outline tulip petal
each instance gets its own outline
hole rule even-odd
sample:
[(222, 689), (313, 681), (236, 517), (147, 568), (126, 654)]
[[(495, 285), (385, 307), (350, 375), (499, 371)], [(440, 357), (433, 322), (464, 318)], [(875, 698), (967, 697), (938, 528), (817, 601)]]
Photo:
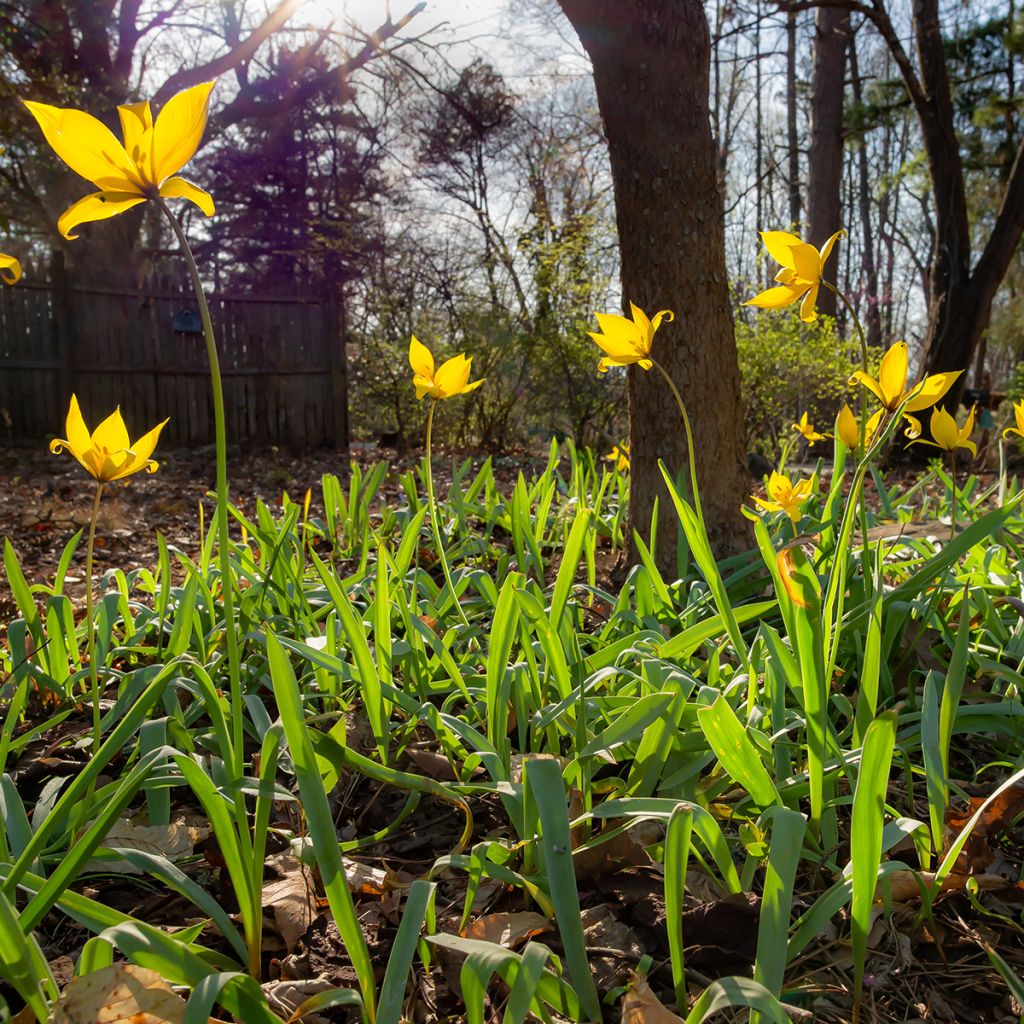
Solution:
[(415, 374), (413, 380), (417, 400), (421, 400), (425, 395), (433, 390), (434, 386), (434, 380)]
[(122, 452), (131, 447), (129, 435), (118, 406), (93, 432), (91, 442), (92, 446), (99, 449), (105, 449), (110, 453)]
[(860, 431), (857, 419), (848, 403), (840, 410), (836, 422), (836, 434), (841, 442), (849, 449), (856, 449), (860, 441)]
[(794, 268), (792, 253), (792, 247), (802, 244), (800, 238), (788, 232), (782, 231), (761, 231), (760, 236), (765, 247), (771, 257), (783, 267)]
[(830, 256), (833, 248), (837, 241), (847, 237), (847, 233), (844, 229), (840, 229), (833, 234), (826, 242), (822, 248), (820, 254), (820, 271), (822, 271)]
[(935, 407), (932, 411), (930, 419), (930, 432), (938, 446), (948, 451), (954, 450), (957, 446), (959, 433), (955, 419), (943, 407)]
[(798, 301), (808, 290), (808, 285), (788, 286), (785, 285), (767, 289), (742, 304), (763, 308), (771, 309), (784, 307)]
[(904, 413), (904, 419), (908, 422), (908, 426), (904, 430), (904, 435), (913, 439), (919, 438), (922, 432), (922, 426), (920, 421), (916, 418), (908, 414)]
[(76, 395), (72, 394), (66, 419), (65, 430), (68, 439), (67, 444), (73, 453), (80, 455), (92, 446), (91, 435), (84, 421)]
[(0, 277), (8, 284), (14, 285), (22, 275), (22, 268), (20, 262), (14, 257), (6, 254), (0, 253)]
[(792, 264), (798, 277), (805, 282), (814, 283), (820, 278), (820, 256), (818, 250), (813, 246), (804, 242), (800, 242), (791, 249), (793, 259)]
[(908, 360), (908, 349), (906, 343), (901, 341), (891, 346), (882, 358), (879, 370), (879, 385), (881, 389), (883, 405), (892, 412), (903, 398), (906, 387)]
[(849, 379), (848, 384), (853, 385), (859, 383), (867, 388), (873, 393), (884, 406), (886, 406), (886, 399), (879, 383), (863, 371), (859, 370), (853, 373)]
[(415, 374), (427, 379), (432, 379), (434, 375), (435, 363), (432, 355), (428, 348), (413, 335), (410, 340), (409, 355), (409, 364)]
[(819, 318), (815, 308), (820, 286), (818, 281), (815, 281), (808, 290), (801, 304), (800, 311), (801, 320), (807, 323), (813, 323)]
[(155, 183), (153, 171), (153, 121), (149, 103), (145, 101), (118, 106), (118, 110), (124, 142), (124, 147), (129, 157), (138, 169), (141, 179), (148, 184)]
[(165, 103), (157, 118), (154, 130), (154, 168), (156, 180), (160, 182), (179, 171), (191, 158), (197, 150), (205, 128), (208, 115), (209, 98), (214, 82), (210, 81), (180, 92)]
[[(156, 465), (151, 458), (159, 439), (160, 433), (169, 420), (165, 419), (130, 446), (131, 457), (119, 471), (117, 478), (123, 478), (145, 468), (150, 472), (155, 472)], [(150, 463), (153, 463), (154, 469), (149, 468)]]
[(39, 124), (47, 141), (57, 154), (71, 169), (103, 190), (121, 192), (142, 191), (143, 185), (136, 167), (121, 143), (103, 123), (86, 112), (68, 108), (59, 108), (38, 102), (24, 101), (26, 106)]
[(210, 194), (183, 177), (176, 176), (168, 179), (164, 182), (159, 191), (160, 196), (166, 198), (182, 198), (191, 201), (207, 216), (213, 216), (215, 212), (214, 202)]
[(79, 236), (70, 232), (81, 224), (111, 218), (146, 201), (145, 197), (137, 193), (121, 192), (98, 192), (87, 196), (72, 205), (60, 216), (57, 226), (61, 234), (71, 241)]
[(906, 411), (913, 412), (928, 408), (940, 400), (964, 371), (954, 371), (936, 374), (927, 377), (914, 388), (912, 396), (906, 407)]

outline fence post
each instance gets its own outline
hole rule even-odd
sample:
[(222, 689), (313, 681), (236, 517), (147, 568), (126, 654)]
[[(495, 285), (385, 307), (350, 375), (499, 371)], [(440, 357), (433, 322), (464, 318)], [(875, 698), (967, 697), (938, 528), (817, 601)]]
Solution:
[(333, 443), (336, 448), (348, 450), (349, 444), (347, 373), (347, 320), (344, 290), (341, 286), (336, 285), (330, 288), (327, 302), (323, 306), (324, 327), (331, 374), (331, 420), (333, 431)]
[(49, 275), (53, 293), (53, 321), (55, 366), (54, 377), (54, 390), (55, 404), (58, 415), (62, 417), (68, 405), (73, 388), (74, 319), (70, 286), (63, 251), (54, 248), (51, 252)]

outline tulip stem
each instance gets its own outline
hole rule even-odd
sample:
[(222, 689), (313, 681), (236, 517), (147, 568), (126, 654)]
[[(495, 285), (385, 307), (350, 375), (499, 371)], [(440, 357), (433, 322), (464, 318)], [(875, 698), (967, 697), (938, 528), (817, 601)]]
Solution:
[(673, 379), (661, 364), (656, 360), (652, 360), (653, 365), (661, 374), (667, 383), (674, 397), (682, 419), (687, 443), (688, 459), (693, 501), (695, 510), (702, 529), (706, 530), (702, 507), (699, 492), (693, 433), (690, 421), (681, 395)]
[(425, 473), (432, 533), (446, 583), (457, 611), (467, 628), (470, 624), (456, 593), (446, 555), (440, 528), (438, 507), (435, 496), (432, 469), (432, 431), (434, 415), (438, 399), (432, 399), (427, 420), (425, 447), (426, 462)]
[(240, 661), (234, 614), (233, 574), (231, 565), (228, 517), (227, 446), (223, 389), (217, 347), (208, 305), (195, 259), (182, 227), (163, 199), (157, 197), (155, 201), (166, 216), (178, 241), (189, 272), (201, 318), (209, 365), (215, 426), (217, 519), (218, 545), (230, 690), (232, 738), (232, 767), (235, 777), (241, 777), (244, 763), (243, 748), (244, 740)]
[(957, 487), (956, 464), (956, 448), (954, 447), (950, 452), (951, 476), (951, 529), (950, 538), (951, 542), (955, 540), (957, 519)]
[(95, 536), (104, 483), (98, 480), (93, 503), (86, 549), (86, 614), (87, 636), (87, 654), (89, 662), (90, 689), (93, 717), (93, 752), (98, 750), (101, 742), (100, 711), (100, 695), (96, 651), (95, 628), (93, 608), (93, 569)]
[[(868, 375), (868, 347), (865, 333), (857, 312), (845, 294), (829, 282), (821, 282), (841, 301), (851, 317), (860, 343), (861, 361), (861, 369), (864, 374)], [(864, 458), (868, 445), (867, 432), (868, 410), (866, 393), (861, 388), (860, 403), (860, 440), (857, 451), (858, 461)], [(860, 508), (861, 528), (863, 536), (863, 551), (865, 555), (865, 573), (867, 573), (867, 562), (866, 558), (869, 542), (866, 496), (862, 488), (860, 496)]]

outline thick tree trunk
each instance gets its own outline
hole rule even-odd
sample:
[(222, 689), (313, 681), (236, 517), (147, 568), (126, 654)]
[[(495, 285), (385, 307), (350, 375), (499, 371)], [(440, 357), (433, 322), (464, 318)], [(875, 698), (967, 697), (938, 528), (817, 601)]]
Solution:
[[(606, 131), (616, 202), (624, 303), (635, 302), (650, 313), (669, 307), (677, 313), (676, 323), (663, 326), (655, 340), (653, 353), (679, 386), (694, 425), (699, 478), (709, 532), (719, 553), (748, 545), (745, 523), (739, 511), (747, 489), (738, 366), (725, 266), (723, 215), (708, 108), (710, 52), (709, 31), (701, 0), (559, 0), (592, 60), (597, 96)], [(672, 396), (657, 371), (630, 370), (630, 399), (632, 474), (630, 522), (643, 537), (648, 535), (655, 497), (660, 496), (657, 560), (660, 567), (675, 572), (677, 521), (656, 463), (661, 457), (674, 473), (686, 468), (686, 444)]]
[[(850, 11), (832, 7), (819, 7), (815, 15), (815, 39), (813, 64), (808, 165), (807, 240), (818, 247), (840, 227), (843, 156), (843, 109), (846, 55), (850, 22)], [(836, 314), (836, 298), (831, 291), (824, 289), (819, 293), (818, 312), (832, 316)], [(834, 281), (837, 257), (835, 251), (824, 271), (825, 280)]]

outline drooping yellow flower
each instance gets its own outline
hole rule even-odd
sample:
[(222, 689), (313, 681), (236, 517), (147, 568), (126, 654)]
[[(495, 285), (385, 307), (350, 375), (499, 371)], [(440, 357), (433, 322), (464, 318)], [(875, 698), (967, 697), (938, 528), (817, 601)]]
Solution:
[(164, 420), (133, 444), (130, 439), (119, 408), (109, 416), (90, 434), (82, 416), (76, 396), (72, 395), (66, 421), (66, 439), (55, 439), (50, 444), (50, 451), (56, 455), (67, 449), (93, 477), (103, 484), (127, 477), (144, 469), (151, 474), (157, 470), (159, 464), (150, 458), (155, 448), (161, 431), (168, 421)]
[(797, 422), (792, 423), (792, 429), (800, 433), (809, 444), (819, 441), (827, 439), (828, 435), (816, 431), (813, 425), (809, 421), (809, 414), (805, 411)]
[(871, 391), (880, 402), (885, 411), (893, 413), (908, 396), (912, 396), (904, 409), (904, 415), (909, 424), (905, 435), (913, 439), (921, 435), (921, 425), (919, 420), (907, 414), (931, 407), (943, 397), (963, 371), (944, 372), (928, 376), (911, 388), (907, 388), (908, 358), (908, 349), (905, 342), (896, 342), (881, 359), (878, 381), (862, 371), (856, 371), (849, 380), (850, 384), (860, 383)]
[(22, 277), (22, 268), (20, 262), (14, 257), (6, 254), (0, 253), (0, 277), (8, 284), (13, 285)]
[(753, 500), (766, 511), (784, 511), (795, 525), (799, 521), (801, 508), (810, 496), (814, 481), (814, 477), (798, 481), (795, 485), (785, 476), (773, 470), (767, 485), (768, 500), (762, 499), (754, 495)]
[(1024, 399), (1017, 402), (1013, 403), (1013, 409), (1016, 425), (1008, 427), (1003, 431), (1002, 438), (1007, 439), (1009, 435), (1014, 433), (1023, 438), (1024, 438)]
[(623, 442), (618, 445), (614, 445), (611, 451), (604, 458), (615, 463), (617, 470), (621, 472), (630, 470), (630, 447), (627, 442)]
[(650, 355), (654, 336), (663, 321), (672, 322), (675, 314), (670, 310), (661, 310), (652, 318), (648, 318), (644, 311), (630, 302), (632, 319), (616, 314), (596, 314), (601, 331), (587, 333), (606, 354), (600, 361), (598, 368), (602, 374), (611, 366), (627, 366), (635, 364), (648, 371), (653, 365)]
[(38, 122), (48, 143), (69, 167), (101, 190), (74, 203), (58, 220), (58, 229), (68, 240), (77, 237), (70, 232), (82, 223), (110, 218), (152, 198), (182, 198), (190, 200), (209, 217), (215, 212), (211, 195), (184, 178), (175, 175), (191, 159), (199, 145), (207, 120), (209, 98), (214, 82), (206, 82), (179, 93), (165, 103), (154, 123), (148, 101), (118, 106), (124, 144), (100, 121), (86, 112), (25, 100), (25, 105)]
[(837, 240), (847, 237), (845, 230), (839, 230), (828, 239), (820, 251), (791, 233), (783, 231), (773, 231), (759, 232), (769, 254), (782, 266), (774, 278), (778, 286), (763, 291), (743, 304), (762, 308), (781, 308), (802, 299), (799, 315), (803, 321), (810, 323), (816, 320), (818, 315), (815, 308), (824, 267)]
[(482, 385), (483, 379), (469, 383), (472, 359), (463, 354), (450, 358), (435, 370), (434, 358), (428, 349), (413, 335), (410, 342), (409, 362), (414, 374), (413, 381), (418, 401), (428, 394), (435, 399), (445, 399), (471, 392)]
[(930, 445), (952, 453), (961, 447), (968, 449), (973, 456), (977, 456), (977, 446), (969, 437), (974, 430), (975, 408), (971, 408), (963, 428), (958, 427), (955, 418), (942, 407), (936, 407), (932, 410), (929, 427), (933, 440), (917, 438), (909, 442)]
[[(847, 448), (854, 450), (859, 446), (861, 433), (859, 421), (848, 404), (841, 409), (836, 422), (836, 432), (838, 437)], [(864, 447), (869, 448), (886, 409), (880, 409), (868, 419), (866, 426), (866, 435), (864, 439)]]

